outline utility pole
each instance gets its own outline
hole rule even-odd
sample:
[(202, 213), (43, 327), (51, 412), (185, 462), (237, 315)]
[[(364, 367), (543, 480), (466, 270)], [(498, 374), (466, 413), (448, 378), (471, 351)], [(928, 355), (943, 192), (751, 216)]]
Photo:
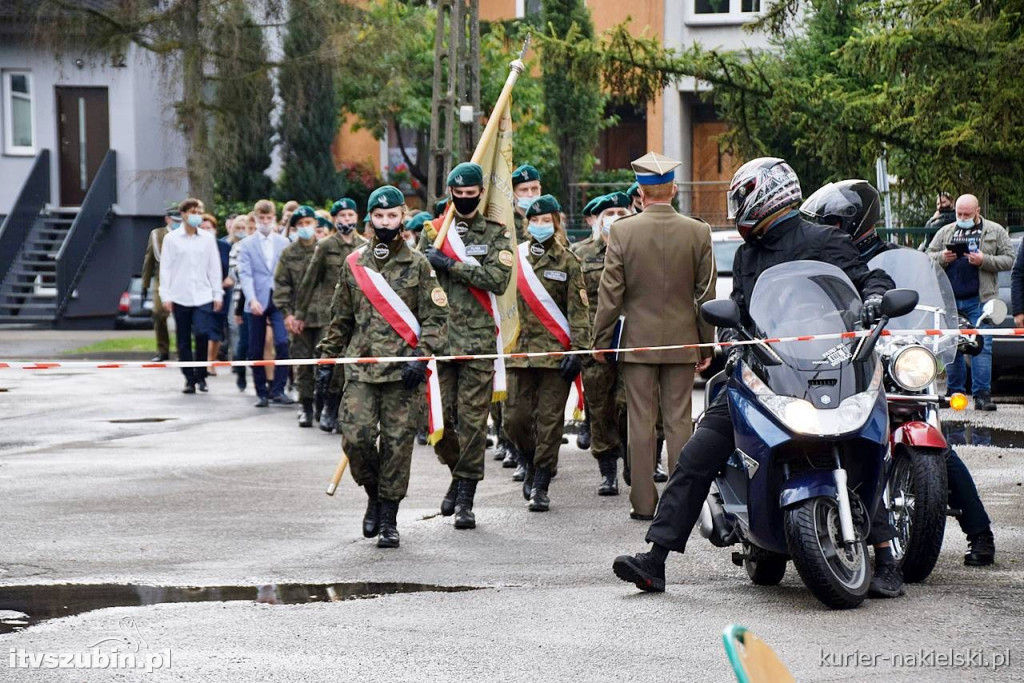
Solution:
[(480, 62), (478, 0), (438, 0), (437, 14), (430, 137), (430, 156), (428, 162), (428, 207), (446, 194), (445, 180), (454, 162), (468, 159), (479, 138), (480, 100), (479, 66)]

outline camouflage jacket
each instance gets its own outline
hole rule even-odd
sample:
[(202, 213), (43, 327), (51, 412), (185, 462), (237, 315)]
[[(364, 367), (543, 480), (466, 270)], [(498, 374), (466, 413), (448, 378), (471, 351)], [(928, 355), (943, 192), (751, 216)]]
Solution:
[[(274, 285), (272, 295), (273, 304), (281, 312), (284, 317), (295, 314), (299, 285), (313, 255), (315, 248), (315, 243), (304, 245), (301, 241), (297, 240), (282, 251), (274, 276)], [(308, 325), (313, 328), (317, 325)]]
[(587, 293), (590, 303), (589, 309), (590, 313), (590, 323), (592, 327), (596, 313), (601, 278), (604, 271), (604, 264), (607, 245), (605, 240), (591, 237), (576, 243), (572, 249), (580, 262)]
[[(323, 340), (317, 347), (321, 357), (386, 357), (422, 355), (435, 355), (442, 344), (448, 309), (447, 298), (426, 258), (403, 243), (382, 265), (373, 255), (374, 240), (358, 258), (358, 263), (381, 274), (411, 311), (422, 326), (417, 355), (376, 309), (359, 286), (349, 263), (344, 264), (332, 305), (335, 315)], [(403, 364), (399, 363), (381, 364), (352, 364), (344, 366), (346, 381), (381, 383), (400, 380)]]
[(330, 324), (332, 317), (331, 305), (345, 259), (352, 251), (366, 244), (366, 240), (357, 234), (353, 235), (352, 244), (347, 244), (340, 233), (336, 233), (318, 242), (309, 265), (301, 279), (296, 302), (295, 315), (310, 327), (325, 327)]
[[(588, 298), (579, 259), (557, 240), (553, 238), (542, 244), (531, 239), (527, 244), (527, 259), (537, 277), (569, 323), (571, 350), (581, 350), (589, 348), (591, 332)], [(561, 351), (564, 347), (533, 313), (520, 291), (518, 295), (518, 307), (520, 322), (520, 331), (514, 352), (538, 352)], [(561, 357), (542, 357), (523, 359), (508, 359), (507, 366), (511, 368), (557, 368), (561, 362)]]

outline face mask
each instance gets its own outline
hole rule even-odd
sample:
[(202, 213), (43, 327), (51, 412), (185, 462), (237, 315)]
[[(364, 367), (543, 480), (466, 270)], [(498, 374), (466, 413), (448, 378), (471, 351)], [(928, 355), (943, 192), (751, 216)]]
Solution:
[(608, 236), (610, 233), (610, 228), (614, 222), (620, 218), (617, 216), (606, 216), (602, 219), (601, 226), (601, 231), (604, 236)]
[(958, 228), (965, 229), (969, 229), (975, 226), (974, 219), (960, 219), (955, 222)]
[(303, 240), (308, 240), (312, 238), (315, 233), (315, 229), (307, 226), (298, 228), (297, 233), (299, 238)]
[(533, 201), (532, 197), (517, 198), (517, 204), (518, 208), (524, 212), (529, 208)]
[(181, 221), (172, 221), (169, 227), (172, 231), (177, 229), (181, 227), (182, 224)]
[(414, 237), (412, 237), (406, 240), (406, 242), (407, 246), (411, 249), (415, 248), (417, 244), (417, 239)]
[(373, 225), (373, 230), (378, 242), (385, 244), (390, 244), (397, 237), (401, 230), (399, 227), (391, 228), (386, 228)]
[(187, 221), (189, 226), (195, 228), (199, 227), (202, 222), (202, 216), (197, 214), (189, 214), (187, 217)]
[(273, 224), (269, 224), (257, 223), (257, 229), (261, 235), (266, 236), (270, 234), (273, 230), (275, 226)]
[(351, 233), (355, 228), (355, 224), (347, 224), (338, 222), (336, 225), (337, 230), (344, 235)]
[(553, 236), (554, 232), (554, 225), (543, 225), (531, 222), (528, 226), (528, 233), (532, 236), (539, 242), (545, 242)]
[(481, 197), (477, 196), (478, 197), (464, 198), (453, 198), (453, 202), (457, 213), (463, 216), (466, 216), (476, 211), (480, 203)]
[(237, 230), (233, 231), (233, 236), (236, 238), (241, 239), (245, 237), (246, 235), (246, 230), (244, 229), (239, 229), (241, 230)]

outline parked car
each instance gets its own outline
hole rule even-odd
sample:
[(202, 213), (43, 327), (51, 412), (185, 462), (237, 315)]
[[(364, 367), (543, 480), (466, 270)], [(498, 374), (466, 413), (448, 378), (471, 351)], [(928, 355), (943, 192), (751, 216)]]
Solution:
[[(992, 372), (993, 380), (997, 380), (1001, 374), (1013, 370), (1024, 368), (1024, 337), (992, 337)], [(1011, 271), (1005, 271), (998, 274), (999, 297), (1007, 306), (1010, 313), (998, 327), (1009, 329), (1014, 327), (1013, 313), (1011, 297)], [(1018, 254), (1022, 238), (1015, 238), (1011, 240), (1013, 247), (1013, 254)]]
[[(712, 246), (718, 272), (718, 276), (716, 284), (716, 299), (724, 299), (730, 296), (732, 289), (733, 262), (737, 251), (743, 241), (737, 230), (719, 230), (712, 232)], [(705, 380), (709, 379), (723, 369), (725, 357), (720, 350), (716, 349), (710, 366), (699, 374)]]
[(126, 289), (120, 296), (117, 318), (115, 320), (115, 329), (151, 329), (153, 325), (152, 315), (153, 305), (152, 297), (148, 296), (144, 301), (142, 294), (142, 279), (138, 275), (132, 277)]

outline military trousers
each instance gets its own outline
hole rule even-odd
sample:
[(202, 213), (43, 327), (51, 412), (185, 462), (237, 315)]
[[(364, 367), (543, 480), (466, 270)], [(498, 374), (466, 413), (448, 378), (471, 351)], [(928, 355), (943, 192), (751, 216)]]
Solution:
[(494, 370), (492, 361), (473, 360), (469, 361), (451, 361), (437, 363), (444, 415), (444, 435), (435, 447), (435, 452), (442, 463), (449, 467), (454, 478), (473, 480), (483, 480), (488, 418), (493, 391)]
[(571, 384), (562, 379), (557, 368), (518, 368), (508, 370), (509, 397), (506, 405), (505, 428), (513, 444), (529, 459), (532, 452), (535, 467), (556, 470), (564, 427), (565, 411)]
[[(314, 357), (316, 345), (320, 342), (327, 328), (316, 327), (314, 328), (305, 328), (300, 334), (290, 334), (289, 357), (305, 359)], [(314, 378), (316, 366), (310, 365), (295, 366), (295, 383), (298, 390), (299, 400), (313, 400), (315, 391)]]
[(169, 357), (170, 343), (168, 324), (169, 313), (164, 307), (161, 299), (159, 295), (159, 281), (158, 279), (153, 282), (152, 299), (153, 307), (152, 314), (157, 350), (160, 355)]
[(380, 499), (400, 502), (407, 494), (415, 430), (413, 407), (420, 397), (420, 390), (406, 390), (402, 382), (375, 383), (348, 381), (343, 398), (340, 421), (345, 449), (350, 461), (352, 475), (357, 484), (371, 489), (375, 486)]
[(610, 363), (601, 364), (592, 358), (586, 358), (584, 363), (582, 372), (587, 414), (590, 424), (592, 440), (591, 449), (593, 456), (597, 458), (607, 454), (625, 455), (622, 451), (626, 435), (626, 408), (625, 393), (618, 364)]

